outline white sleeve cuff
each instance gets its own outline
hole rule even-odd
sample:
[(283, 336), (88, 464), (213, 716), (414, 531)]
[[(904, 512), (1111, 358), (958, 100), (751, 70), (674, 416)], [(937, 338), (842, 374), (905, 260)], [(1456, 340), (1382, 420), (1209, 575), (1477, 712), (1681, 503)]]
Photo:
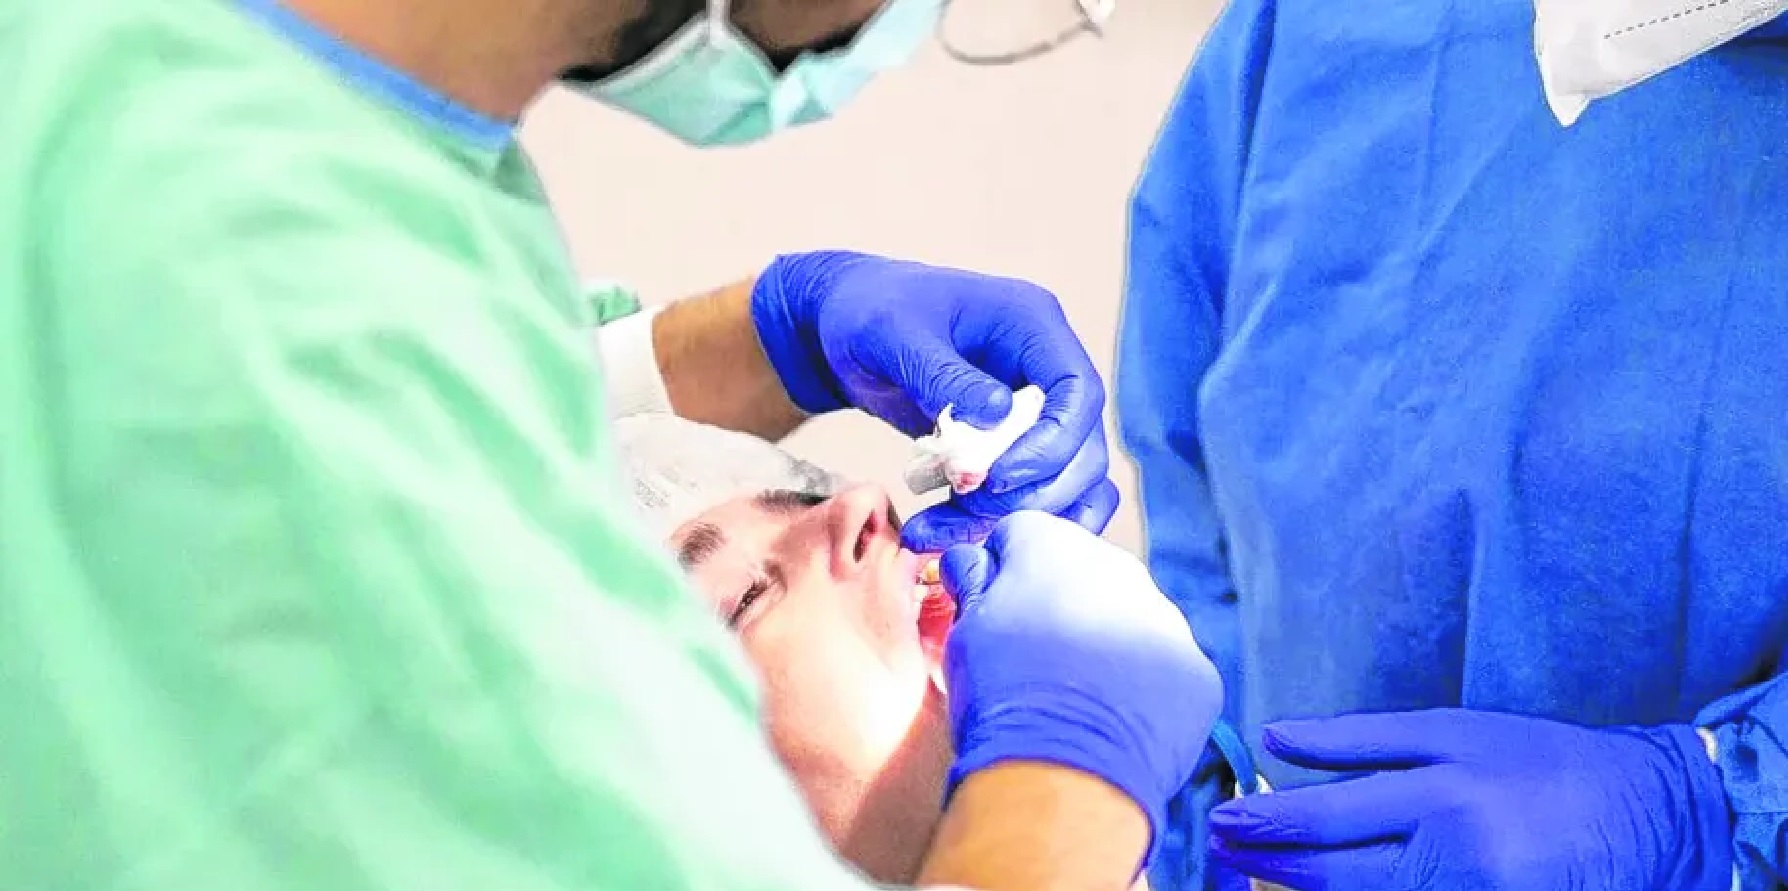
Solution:
[(669, 395), (657, 361), (651, 328), (659, 308), (649, 308), (599, 327), (595, 334), (598, 357), (604, 373), (606, 396), (610, 418), (618, 418), (641, 414), (673, 412)]

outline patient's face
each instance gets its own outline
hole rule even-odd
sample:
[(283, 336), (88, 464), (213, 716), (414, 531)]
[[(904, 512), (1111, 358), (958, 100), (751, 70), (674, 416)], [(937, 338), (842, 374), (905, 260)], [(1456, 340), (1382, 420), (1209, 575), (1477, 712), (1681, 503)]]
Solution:
[(894, 838), (902, 833), (927, 835), (936, 820), (949, 753), (942, 697), (934, 684), (948, 622), (921, 615), (920, 557), (900, 547), (898, 521), (884, 490), (864, 485), (824, 500), (773, 491), (717, 505), (675, 531), (671, 541), (694, 584), (737, 635), (761, 677), (768, 735), (835, 844), (879, 880), (904, 881), (926, 839)]

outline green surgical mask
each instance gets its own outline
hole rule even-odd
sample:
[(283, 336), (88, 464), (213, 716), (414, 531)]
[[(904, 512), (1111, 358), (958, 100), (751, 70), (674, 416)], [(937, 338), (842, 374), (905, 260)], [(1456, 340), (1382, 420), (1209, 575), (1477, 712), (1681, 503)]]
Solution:
[(792, 127), (830, 118), (876, 74), (907, 62), (937, 27), (945, 0), (892, 0), (858, 31), (851, 44), (833, 51), (803, 54), (780, 74), (761, 50), (731, 24), (727, 0), (708, 0), (708, 9), (639, 63), (599, 82), (576, 85), (586, 95), (648, 121), (689, 144), (700, 147), (738, 145), (757, 141)]

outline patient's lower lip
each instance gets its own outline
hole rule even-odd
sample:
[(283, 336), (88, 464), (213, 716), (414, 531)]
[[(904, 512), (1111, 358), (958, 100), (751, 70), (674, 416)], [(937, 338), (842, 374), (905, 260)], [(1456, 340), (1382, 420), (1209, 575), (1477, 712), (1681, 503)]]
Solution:
[(917, 612), (915, 620), (922, 639), (938, 642), (947, 634), (955, 618), (955, 603), (941, 582), (940, 562), (941, 554), (932, 553), (915, 556), (918, 562), (912, 591)]
[(956, 609), (953, 598), (940, 586), (927, 586), (927, 595), (919, 603), (916, 624), (922, 643), (934, 646), (942, 645), (954, 624)]

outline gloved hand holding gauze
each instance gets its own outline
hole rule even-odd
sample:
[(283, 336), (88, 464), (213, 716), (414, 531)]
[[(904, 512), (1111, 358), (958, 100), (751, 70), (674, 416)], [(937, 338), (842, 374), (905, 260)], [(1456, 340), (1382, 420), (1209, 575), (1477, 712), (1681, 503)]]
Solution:
[(936, 432), (914, 440), (918, 453), (905, 474), (906, 485), (914, 495), (922, 495), (947, 485), (957, 494), (965, 494), (976, 490), (984, 482), (990, 468), (1023, 434), (1039, 421), (1046, 396), (1041, 388), (1031, 385), (1014, 392), (1011, 410), (994, 428), (983, 429), (953, 419), (951, 407), (947, 406), (938, 415)]

